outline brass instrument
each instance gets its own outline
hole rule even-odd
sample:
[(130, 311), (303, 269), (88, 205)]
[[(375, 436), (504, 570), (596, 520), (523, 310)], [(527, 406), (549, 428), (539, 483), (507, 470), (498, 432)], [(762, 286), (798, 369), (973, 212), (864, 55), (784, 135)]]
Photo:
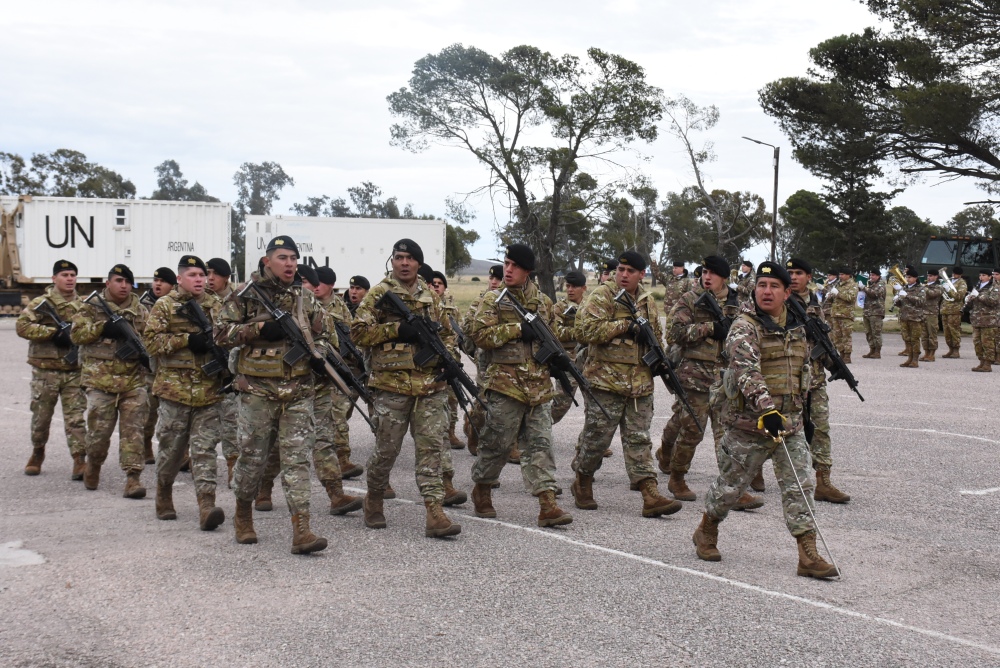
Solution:
[(939, 276), (946, 289), (943, 295), (943, 299), (948, 302), (955, 302), (955, 294), (957, 294), (957, 289), (954, 284), (948, 276), (946, 271), (943, 267), (938, 270)]
[(730, 284), (738, 284), (739, 272), (739, 268), (735, 268), (731, 270), (730, 279)]
[[(887, 286), (896, 291), (905, 287), (907, 283), (905, 276), (897, 263), (890, 268), (887, 282)], [(893, 287), (899, 284), (899, 288)]]

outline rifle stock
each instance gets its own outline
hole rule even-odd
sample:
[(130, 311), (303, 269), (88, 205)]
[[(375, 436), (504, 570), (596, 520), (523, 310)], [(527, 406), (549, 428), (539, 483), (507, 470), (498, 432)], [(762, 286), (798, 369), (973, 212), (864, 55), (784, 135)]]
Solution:
[(113, 312), (98, 291), (96, 290), (83, 301), (93, 304), (92, 299), (97, 299), (97, 305), (111, 322), (116, 324), (124, 334), (124, 338), (120, 341), (115, 354), (120, 359), (126, 361), (136, 358), (147, 370), (152, 371), (149, 355), (141, 340), (130, 322), (119, 314)]
[[(47, 299), (43, 299), (33, 310), (47, 316), (54, 321), (57, 328), (57, 333), (68, 332), (72, 329), (72, 324), (64, 321), (60, 318), (55, 308)], [(79, 361), (79, 347), (73, 344), (67, 354), (63, 356), (63, 360), (70, 365), (76, 366)]]

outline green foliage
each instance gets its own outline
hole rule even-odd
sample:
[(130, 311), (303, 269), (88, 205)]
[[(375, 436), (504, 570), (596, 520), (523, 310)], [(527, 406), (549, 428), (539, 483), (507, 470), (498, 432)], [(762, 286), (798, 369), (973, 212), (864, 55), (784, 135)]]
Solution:
[(994, 207), (984, 204), (967, 207), (956, 214), (945, 224), (946, 234), (962, 236), (980, 236), (1000, 238), (1000, 222), (997, 218)]
[(943, 234), (944, 230), (934, 225), (927, 219), (922, 219), (912, 210), (903, 206), (897, 206), (889, 210), (888, 214), (891, 219), (893, 232), (886, 240), (887, 244), (891, 249), (888, 254), (888, 264), (898, 264), (916, 263), (920, 258), (930, 236)]
[(207, 194), (206, 190), (198, 181), (192, 186), (188, 187), (188, 181), (184, 178), (177, 162), (173, 160), (166, 160), (154, 169), (157, 176), (157, 188), (149, 198), (153, 200), (187, 201), (210, 202), (219, 202), (220, 200)]
[(445, 272), (448, 277), (452, 277), (461, 269), (471, 264), (472, 259), (468, 247), (479, 240), (480, 236), (477, 231), (463, 228), (473, 222), (476, 216), (464, 203), (451, 198), (446, 198), (446, 216), (456, 223), (456, 226), (446, 222)]
[(133, 183), (114, 171), (95, 163), (88, 162), (84, 153), (67, 149), (59, 149), (47, 154), (32, 154), (29, 166), (21, 156), (9, 153), (0, 153), (0, 194), (17, 195), (26, 194), (65, 197), (88, 197), (118, 199), (135, 199), (136, 189)]
[(231, 235), (235, 267), (245, 267), (245, 224), (247, 215), (265, 215), (270, 213), (274, 202), (285, 187), (294, 185), (294, 179), (285, 172), (278, 163), (268, 161), (259, 164), (253, 163), (243, 163), (234, 176), (234, 183), (237, 187), (237, 197), (233, 210)]

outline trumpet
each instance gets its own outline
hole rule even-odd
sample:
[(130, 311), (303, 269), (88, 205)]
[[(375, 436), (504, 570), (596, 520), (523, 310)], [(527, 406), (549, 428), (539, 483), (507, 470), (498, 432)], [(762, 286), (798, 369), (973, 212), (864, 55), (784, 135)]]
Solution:
[(957, 294), (957, 289), (954, 284), (948, 276), (946, 271), (943, 267), (938, 270), (939, 276), (945, 287), (945, 291), (943, 295), (943, 299), (948, 302), (955, 302), (955, 294)]

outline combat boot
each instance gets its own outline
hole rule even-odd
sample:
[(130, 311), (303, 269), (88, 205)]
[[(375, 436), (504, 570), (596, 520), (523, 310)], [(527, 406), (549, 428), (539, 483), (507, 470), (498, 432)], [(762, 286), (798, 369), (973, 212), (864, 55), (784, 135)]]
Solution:
[(918, 355), (915, 353), (911, 353), (908, 357), (907, 361), (899, 365), (900, 367), (905, 368), (918, 368)]
[(151, 465), (155, 464), (155, 455), (152, 446), (152, 441), (144, 444), (144, 463), (147, 465)]
[(209, 492), (196, 495), (199, 508), (199, 525), (201, 530), (205, 531), (209, 531), (213, 530), (223, 523), (225, 518), (224, 511), (219, 507), (215, 505), (216, 501), (216, 496), (214, 492)]
[(881, 359), (880, 349), (876, 349), (871, 353), (870, 358), (873, 359)]
[(851, 358), (851, 354), (849, 353), (845, 353), (847, 354), (842, 355), (842, 361), (846, 364), (850, 364), (852, 363)]
[(85, 453), (80, 453), (73, 456), (73, 466), (71, 476), (71, 480), (78, 481), (83, 479), (86, 463), (86, 458)]
[(291, 549), (291, 554), (307, 554), (324, 550), (328, 544), (327, 540), (314, 534), (310, 529), (309, 522), (310, 517), (309, 513), (300, 513), (292, 515), (293, 535), (293, 539)]
[(538, 527), (550, 527), (564, 525), (568, 524), (572, 522), (572, 516), (566, 513), (557, 505), (554, 492), (549, 489), (540, 493), (538, 496), (540, 511), (537, 522)]
[(899, 356), (909, 356), (910, 352), (910, 348), (909, 344), (904, 344), (904, 349), (900, 352), (896, 354)]
[(85, 488), (92, 491), (98, 489), (101, 467), (101, 463), (97, 463), (88, 457), (85, 464), (85, 468), (83, 478)]
[(476, 516), (482, 518), (496, 518), (497, 514), (493, 506), (491, 498), (491, 491), (492, 487), (490, 484), (476, 483), (472, 492), (472, 498), (474, 505)]
[(580, 509), (589, 510), (596, 510), (598, 505), (593, 496), (592, 484), (594, 479), (593, 475), (589, 475), (577, 472), (576, 477), (571, 486), (571, 492), (575, 500), (575, 506)]
[(347, 480), (355, 478), (359, 476), (363, 473), (363, 468), (360, 466), (350, 461), (349, 457), (345, 456), (339, 458), (339, 462), (341, 470), (341, 475), (343, 480)]
[(750, 483), (751, 489), (757, 492), (765, 492), (765, 482), (763, 477), (762, 470), (758, 470), (758, 471)]
[(816, 535), (815, 530), (796, 537), (798, 545), (799, 560), (797, 570), (797, 575), (822, 579), (840, 576), (838, 570), (832, 565), (828, 563), (819, 555), (816, 545)]
[(613, 452), (611, 448), (608, 448), (604, 451), (603, 456), (605, 458), (609, 458), (613, 456)]
[(25, 467), (24, 472), (26, 475), (33, 476), (39, 475), (41, 471), (41, 466), (45, 457), (45, 447), (34, 447), (28, 462)]
[(439, 538), (454, 536), (461, 533), (461, 525), (452, 522), (444, 512), (441, 503), (431, 499), (425, 499), (426, 517), (425, 536)]
[(991, 361), (982, 361), (980, 365), (972, 369), (972, 371), (979, 372), (991, 372), (992, 370)]
[(260, 489), (254, 502), (254, 506), (255, 510), (264, 512), (273, 511), (272, 493), (274, 484), (274, 479), (269, 480), (265, 479), (261, 483)]
[(383, 492), (383, 498), (389, 500), (397, 498), (397, 495), (391, 484), (388, 484)]
[(141, 471), (131, 471), (127, 473), (126, 484), (123, 493), (123, 498), (138, 499), (146, 498), (146, 490), (141, 483)]
[(925, 351), (920, 357), (919, 355), (918, 361), (923, 362), (927, 362), (934, 361), (933, 356), (934, 355), (932, 351)]
[(660, 494), (658, 490), (658, 485), (655, 478), (647, 478), (639, 482), (639, 486), (643, 501), (641, 513), (642, 517), (650, 518), (673, 514), (681, 510), (682, 505), (679, 501), (668, 499)]
[(466, 414), (463, 424), (463, 430), (467, 440), (469, 453), (474, 456), (478, 455), (478, 445), (479, 435), (477, 431), (467, 415)]
[(696, 548), (696, 553), (699, 558), (706, 561), (721, 561), (721, 554), (717, 548), (718, 534), (718, 528), (721, 521), (711, 517), (706, 513), (704, 513), (702, 519), (693, 536), (693, 542)]
[(227, 487), (231, 489), (235, 465), (237, 461), (238, 457), (231, 457), (226, 459), (227, 471)]
[(872, 351), (870, 349), (869, 352), (865, 354), (862, 355), (862, 358), (866, 359), (870, 359), (872, 355)]
[(672, 449), (663, 441), (660, 448), (656, 452), (656, 456), (658, 467), (661, 472), (669, 476), (670, 474), (670, 466), (672, 454)]
[(163, 485), (158, 482), (156, 490), (155, 507), (155, 511), (157, 519), (162, 520), (176, 520), (177, 517), (172, 498), (172, 485)]
[(190, 472), (191, 461), (190, 458), (189, 451), (185, 451), (185, 455), (181, 462), (179, 469), (180, 472)]
[(519, 448), (517, 444), (515, 444), (510, 451), (508, 455), (508, 464), (520, 464), (521, 458), (521, 453)]
[(733, 510), (740, 511), (752, 510), (762, 507), (764, 504), (764, 500), (760, 497), (751, 494), (745, 491), (737, 501), (732, 508)]
[(383, 507), (383, 493), (369, 489), (363, 501), (363, 520), (366, 527), (373, 529), (384, 529), (387, 525)]
[(682, 501), (693, 501), (697, 498), (695, 493), (687, 486), (684, 473), (672, 472), (668, 481), (668, 491), (673, 495), (675, 499)]
[(466, 449), (466, 444), (460, 439), (459, 439), (455, 431), (456, 427), (455, 425), (451, 425), (449, 431), (449, 441), (451, 449)]
[(442, 473), (442, 481), (444, 488), (444, 496), (443, 505), (448, 506), (452, 506), (464, 504), (468, 498), (465, 492), (456, 489), (453, 485), (453, 473)]
[(235, 532), (236, 542), (239, 544), (256, 544), (258, 541), (253, 524), (253, 502), (249, 500), (244, 501), (238, 498), (236, 500), (236, 508), (233, 521)]
[(959, 350), (950, 346), (948, 352), (942, 355), (942, 359), (959, 359)]
[(330, 514), (337, 516), (352, 512), (362, 508), (363, 502), (362, 498), (345, 494), (343, 488), (343, 484), (341, 480), (327, 480), (322, 482), (328, 494), (330, 501)]
[(828, 467), (818, 467), (816, 470), (816, 485), (814, 495), (815, 501), (825, 501), (840, 504), (847, 504), (850, 500), (850, 496), (842, 492), (830, 482), (830, 475), (831, 469)]

